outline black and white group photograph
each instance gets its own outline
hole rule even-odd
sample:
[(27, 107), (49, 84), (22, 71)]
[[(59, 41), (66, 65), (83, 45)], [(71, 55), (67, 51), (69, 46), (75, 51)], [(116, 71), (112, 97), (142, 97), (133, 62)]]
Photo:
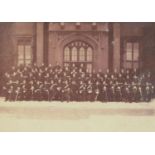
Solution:
[(155, 103), (155, 60), (155, 23), (150, 22), (8, 22), (6, 23), (0, 23), (0, 125), (0, 131), (155, 131)]

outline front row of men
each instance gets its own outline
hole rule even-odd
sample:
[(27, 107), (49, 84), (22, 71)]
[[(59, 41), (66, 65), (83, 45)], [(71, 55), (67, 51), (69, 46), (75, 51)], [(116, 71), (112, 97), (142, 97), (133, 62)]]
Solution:
[(32, 100), (39, 101), (56, 101), (54, 100), (61, 101), (99, 101), (103, 102), (112, 101), (136, 102), (140, 102), (143, 101), (148, 102), (152, 99), (154, 92), (154, 87), (151, 83), (147, 82), (144, 85), (133, 82), (129, 83), (126, 82), (122, 83), (115, 82), (107, 83), (106, 81), (102, 81), (102, 82), (97, 80), (95, 81), (89, 80), (85, 81), (83, 80), (77, 81), (73, 78), (71, 81), (59, 79), (60, 80), (55, 81), (52, 79), (49, 81), (44, 80), (46, 81), (41, 82), (38, 80), (34, 81), (34, 80), (29, 81), (23, 80), (22, 82), (16, 81), (16, 83), (9, 81), (5, 87), (4, 87), (6, 99), (6, 101), (15, 101), (19, 100), (21, 101), (25, 100), (28, 101)]

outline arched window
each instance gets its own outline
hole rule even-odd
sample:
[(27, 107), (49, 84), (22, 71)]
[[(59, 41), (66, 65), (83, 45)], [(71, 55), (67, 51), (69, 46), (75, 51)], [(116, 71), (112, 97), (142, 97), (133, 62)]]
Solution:
[(92, 48), (88, 47), (87, 52), (87, 61), (92, 61), (92, 57), (93, 51), (92, 53)]
[(64, 51), (64, 61), (68, 61), (69, 63), (70, 59), (70, 51), (69, 47), (66, 47)]
[(72, 62), (77, 62), (77, 49), (78, 48), (74, 47), (72, 48), (71, 59)]
[(66, 45), (64, 49), (64, 66), (69, 66), (73, 63), (78, 66), (79, 66), (81, 62), (84, 66), (86, 71), (87, 70), (88, 72), (92, 72), (93, 66), (93, 48), (88, 44), (82, 41), (77, 40), (75, 41), (74, 41)]
[(79, 60), (80, 62), (84, 62), (85, 60), (85, 51), (84, 47), (81, 47), (79, 51)]

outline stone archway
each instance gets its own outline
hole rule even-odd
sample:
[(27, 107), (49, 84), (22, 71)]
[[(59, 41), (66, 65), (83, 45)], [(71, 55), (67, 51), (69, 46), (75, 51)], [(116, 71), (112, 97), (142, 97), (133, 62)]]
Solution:
[(84, 42), (91, 46), (93, 50), (93, 64), (95, 68), (95, 64), (97, 56), (98, 46), (98, 42), (89, 36), (79, 33), (73, 33), (71, 34), (70, 34), (66, 36), (58, 42), (56, 47), (57, 55), (56, 59), (57, 59), (60, 65), (63, 65), (63, 57), (64, 47), (68, 44), (75, 41), (79, 41)]

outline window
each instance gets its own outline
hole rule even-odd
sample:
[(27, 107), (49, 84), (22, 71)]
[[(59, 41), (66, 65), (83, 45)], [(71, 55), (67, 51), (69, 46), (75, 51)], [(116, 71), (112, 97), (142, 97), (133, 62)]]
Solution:
[(64, 61), (70, 61), (70, 50), (67, 46), (64, 51)]
[(18, 44), (17, 47), (17, 53), (18, 57), (17, 55), (18, 61), (18, 65), (22, 65), (20, 64), (25, 65), (27, 65), (32, 63), (32, 52), (31, 39), (19, 39), (17, 43)]
[(132, 61), (132, 43), (127, 43), (126, 48), (126, 60), (128, 61)]
[(89, 47), (87, 50), (87, 61), (92, 61), (92, 48)]
[(77, 49), (78, 48), (74, 47), (72, 49), (71, 57), (72, 55), (71, 60), (73, 62), (77, 62)]
[(125, 45), (124, 48), (125, 46), (123, 59), (124, 61), (124, 67), (127, 68), (131, 68), (129, 69), (134, 68), (139, 68), (139, 59), (140, 51), (140, 47), (139, 47), (140, 45), (138, 41), (128, 41), (124, 43), (126, 44)]
[(74, 41), (66, 45), (64, 49), (64, 66), (68, 66), (72, 64), (73, 63), (74, 63), (78, 66), (79, 66), (81, 62), (82, 63), (84, 64), (86, 70), (90, 72), (92, 71), (93, 65), (92, 66), (93, 58), (93, 51), (92, 47), (88, 44), (82, 41), (77, 40), (75, 41)]
[(79, 61), (83, 61), (81, 62), (85, 61), (85, 50), (82, 46), (79, 51)]

